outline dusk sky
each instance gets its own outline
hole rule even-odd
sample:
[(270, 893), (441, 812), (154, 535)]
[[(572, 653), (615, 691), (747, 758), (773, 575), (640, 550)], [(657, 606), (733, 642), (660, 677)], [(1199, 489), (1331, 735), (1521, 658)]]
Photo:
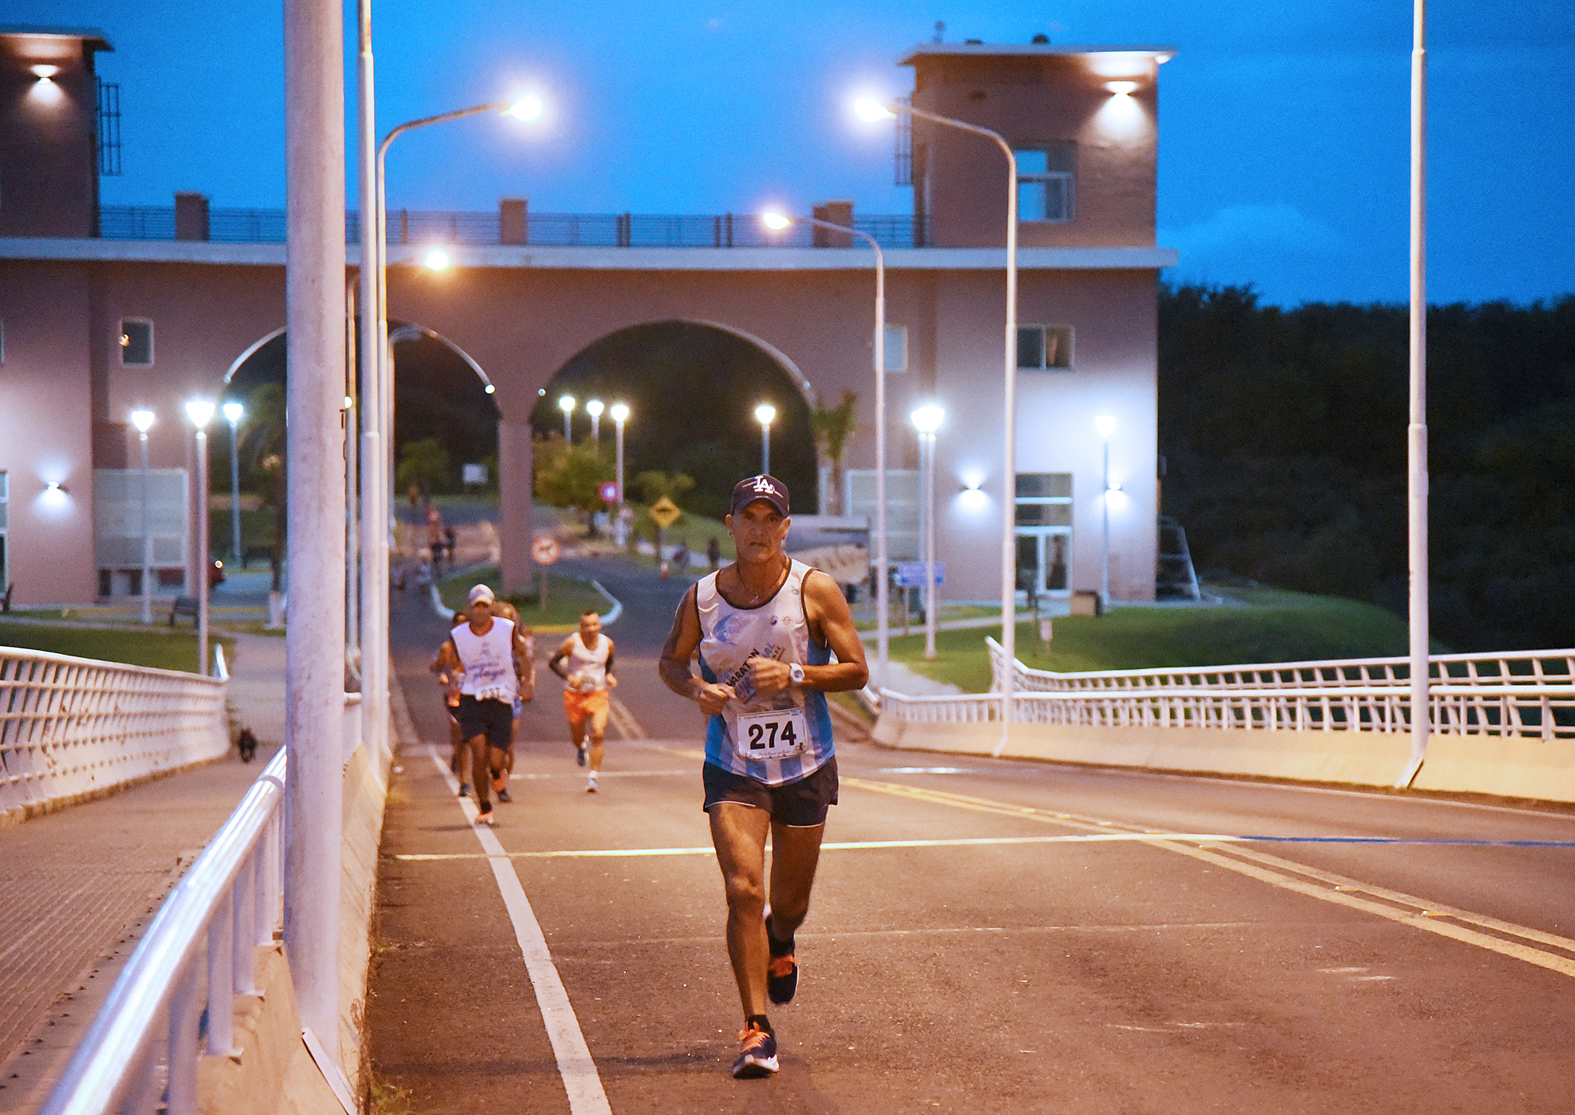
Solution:
[[(481, 117), (402, 136), (389, 154), (389, 207), (493, 211), (500, 196), (528, 196), (533, 212), (704, 214), (754, 212), (770, 201), (805, 210), (818, 199), (853, 198), (861, 214), (911, 213), (911, 190), (893, 185), (891, 124), (864, 125), (849, 110), (855, 93), (907, 94), (913, 71), (894, 62), (909, 46), (933, 40), (941, 20), (945, 42), (1025, 43), (1042, 31), (1059, 45), (1171, 47), (1178, 55), (1160, 70), (1159, 243), (1182, 252), (1167, 281), (1253, 285), (1268, 303), (1405, 301), (1407, 289), (1408, 130), (1411, 5), (1401, 0), (1170, 0), (1075, 0), (1057, 7), (1009, 0), (926, 6), (892, 0), (676, 3), (600, 0), (547, 4), (474, 0), (445, 4), (374, 0), (379, 134), (408, 119), (535, 91), (550, 107), (536, 124)], [(1430, 301), (1550, 300), (1575, 291), (1575, 5), (1569, 0), (1435, 1), (1429, 6), (1430, 124)], [(101, 78), (120, 84), (124, 175), (103, 180), (104, 203), (169, 206), (177, 189), (205, 192), (214, 207), (283, 207), (282, 4), (253, 0), (198, 4), (153, 0), (9, 0), (5, 23), (99, 28), (116, 48), (98, 59)], [(354, 2), (346, 6), (347, 109), (354, 113)], [(347, 171), (354, 203), (354, 150)]]

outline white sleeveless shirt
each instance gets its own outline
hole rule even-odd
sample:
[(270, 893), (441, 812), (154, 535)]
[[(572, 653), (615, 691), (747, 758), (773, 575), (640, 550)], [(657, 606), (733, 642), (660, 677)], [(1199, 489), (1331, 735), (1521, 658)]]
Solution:
[(607, 688), (606, 667), (611, 648), (611, 641), (604, 635), (599, 635), (595, 649), (587, 648), (580, 633), (576, 631), (570, 636), (571, 648), (565, 660), (565, 672), (568, 677), (578, 676), (578, 684), (572, 687), (578, 692), (589, 693)]
[(467, 622), (452, 629), (451, 635), (464, 670), (461, 694), (483, 699), (494, 699), (512, 703), (518, 692), (518, 677), (515, 669), (512, 642), (514, 624), (507, 619), (493, 617), (491, 627), (485, 635), (477, 635)]
[[(706, 761), (768, 785), (790, 783), (808, 776), (834, 755), (831, 725), (824, 693), (795, 686), (769, 696), (758, 696), (747, 690), (746, 663), (752, 657), (774, 658), (788, 664), (823, 665), (831, 661), (829, 648), (812, 643), (803, 598), (803, 582), (811, 567), (793, 559), (785, 582), (772, 598), (753, 608), (738, 608), (728, 603), (717, 590), (715, 572), (697, 581), (695, 598), (701, 632), (701, 672), (706, 681), (733, 685), (740, 696), (709, 722), (706, 743)], [(784, 734), (791, 734), (798, 751), (781, 755), (775, 746), (765, 750), (775, 757), (749, 758), (750, 742), (774, 744)]]

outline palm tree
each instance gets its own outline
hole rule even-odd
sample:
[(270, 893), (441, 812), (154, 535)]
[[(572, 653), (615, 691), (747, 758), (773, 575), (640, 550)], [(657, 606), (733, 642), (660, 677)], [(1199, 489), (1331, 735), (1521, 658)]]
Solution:
[(271, 481), (264, 493), (264, 502), (274, 508), (276, 519), (274, 550), (271, 563), (273, 593), (282, 590), (282, 569), (287, 530), (286, 436), (286, 394), (282, 383), (266, 383), (254, 390), (246, 404), (245, 414), (247, 429), (243, 438), (244, 452), (250, 469), (264, 473)]
[(831, 473), (828, 495), (828, 514), (842, 514), (841, 501), (843, 466), (842, 462), (848, 441), (857, 428), (857, 394), (851, 390), (844, 389), (840, 404), (832, 409), (816, 408), (810, 413), (810, 422), (819, 461), (822, 466), (829, 464)]

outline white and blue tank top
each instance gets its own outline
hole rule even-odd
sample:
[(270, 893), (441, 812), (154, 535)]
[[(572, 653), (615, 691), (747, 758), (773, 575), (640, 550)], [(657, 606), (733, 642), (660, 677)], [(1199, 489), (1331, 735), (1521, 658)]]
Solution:
[[(832, 731), (825, 693), (794, 686), (766, 697), (749, 693), (744, 680), (748, 658), (759, 656), (802, 665), (825, 665), (831, 661), (830, 649), (811, 642), (802, 585), (811, 567), (790, 558), (789, 574), (780, 589), (768, 600), (753, 608), (739, 608), (727, 602), (717, 590), (717, 572), (698, 581), (695, 598), (701, 632), (700, 653), (701, 676), (708, 682), (734, 685), (741, 698), (729, 702), (722, 714), (711, 717), (706, 738), (706, 762), (772, 786), (793, 782), (807, 777), (833, 757)], [(763, 757), (751, 757), (751, 740)]]

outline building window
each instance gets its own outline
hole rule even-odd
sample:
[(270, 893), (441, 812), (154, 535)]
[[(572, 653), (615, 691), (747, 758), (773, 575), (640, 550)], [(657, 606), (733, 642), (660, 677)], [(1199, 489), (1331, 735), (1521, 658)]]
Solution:
[(884, 360), (886, 372), (906, 372), (908, 368), (908, 332), (906, 326), (886, 324), (884, 328)]
[(1076, 145), (1072, 143), (1051, 143), (1033, 147), (1014, 149), (1018, 167), (1018, 216), (1020, 222), (1070, 222), (1073, 218)]
[(122, 321), (119, 342), (121, 350), (121, 362), (124, 367), (141, 367), (152, 366), (154, 362), (153, 331), (153, 322), (145, 319), (126, 319)]
[(1043, 594), (1065, 594), (1070, 584), (1069, 558), (1072, 532), (1072, 475), (1064, 473), (1018, 474), (1015, 483), (1015, 534), (1017, 588), (1032, 597)]
[(1071, 368), (1073, 361), (1073, 332), (1071, 326), (1057, 325), (1031, 325), (1018, 327), (1017, 368), (1034, 370)]

